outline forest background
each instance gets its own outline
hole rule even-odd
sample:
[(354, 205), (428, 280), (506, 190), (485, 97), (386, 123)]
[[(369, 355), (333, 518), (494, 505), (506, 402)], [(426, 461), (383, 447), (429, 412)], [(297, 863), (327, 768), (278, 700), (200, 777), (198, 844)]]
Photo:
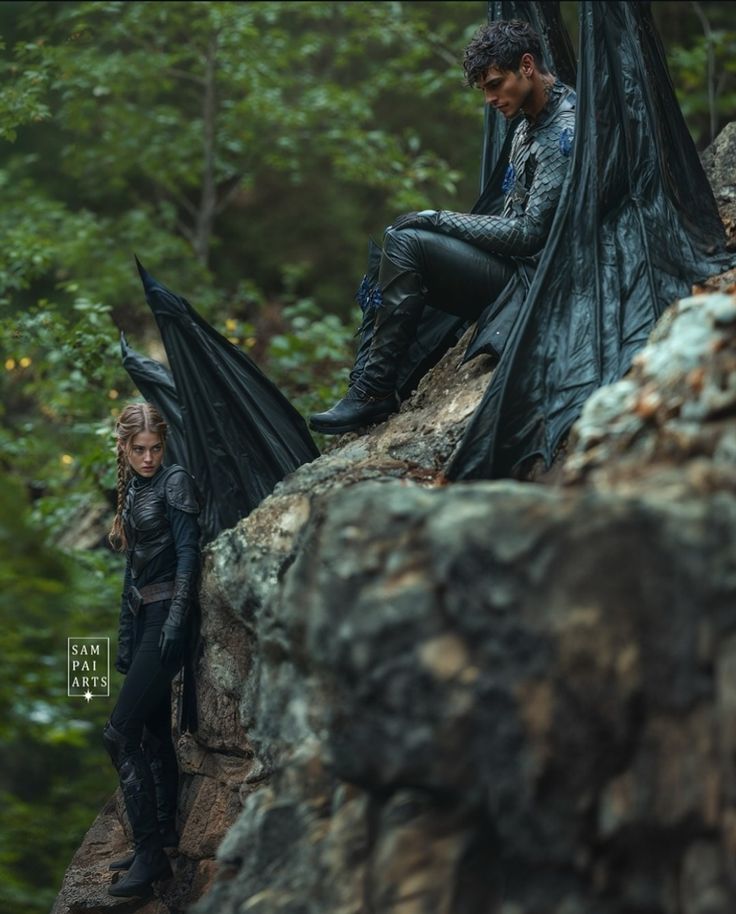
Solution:
[[(134, 252), (153, 275), (184, 296), (219, 330), (250, 354), (304, 414), (328, 405), (344, 389), (359, 314), (353, 295), (364, 270), (369, 235), (380, 241), (384, 227), (402, 212), (429, 207), (467, 211), (477, 197), (483, 123), (482, 98), (462, 82), (462, 49), (488, 13), (484, 0), (424, 2), (1, 2), (0, 7), (0, 462), (0, 912), (31, 914), (49, 910), (71, 856), (116, 782), (99, 738), (121, 680), (113, 671), (110, 699), (67, 698), (67, 637), (115, 635), (122, 560), (107, 549), (100, 533), (114, 512), (114, 419), (123, 402), (138, 394), (120, 364), (119, 331), (140, 351), (163, 361), (162, 346), (134, 267)], [(682, 108), (700, 150), (736, 112), (736, 15), (730, 2), (653, 2), (653, 9)], [(573, 41), (577, 41), (577, 3), (561, 3)]]

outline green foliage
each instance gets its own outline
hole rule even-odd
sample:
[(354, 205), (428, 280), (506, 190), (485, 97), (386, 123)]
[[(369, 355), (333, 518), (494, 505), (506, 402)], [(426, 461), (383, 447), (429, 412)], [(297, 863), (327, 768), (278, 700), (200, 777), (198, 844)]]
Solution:
[[(684, 115), (688, 121), (694, 139), (704, 146), (714, 138), (709, 135), (709, 122), (712, 110), (716, 125), (726, 123), (736, 111), (736, 30), (714, 30), (710, 36), (697, 35), (690, 46), (674, 46), (670, 56), (670, 65), (680, 105)], [(708, 67), (709, 53), (713, 55), (713, 84), (710, 94), (704, 80)]]
[(0, 790), (3, 796), (0, 836), (0, 910), (32, 912), (48, 910), (67, 864), (96, 811), (116, 783), (100, 743), (101, 728), (111, 709), (111, 700), (96, 698), (87, 706), (82, 699), (66, 697), (67, 638), (73, 636), (114, 636), (121, 570), (119, 558), (105, 551), (67, 553), (52, 545), (70, 534), (92, 510), (99, 513), (100, 493), (113, 485), (111, 423), (99, 414), (109, 392), (132, 389), (116, 358), (116, 342), (110, 332), (109, 307), (77, 297), (68, 312), (44, 300), (26, 311), (0, 319), (4, 361), (0, 367), (3, 418), (0, 435), (3, 468), (25, 483), (23, 488), (6, 480), (0, 483), (0, 617), (3, 650), (0, 654)]
[(326, 402), (332, 401), (344, 393), (346, 379), (337, 374), (344, 365), (352, 360), (354, 328), (333, 314), (323, 314), (312, 299), (303, 298), (282, 310), (287, 332), (272, 335), (267, 352), (271, 378), (284, 389), (292, 389), (291, 399), (303, 414), (308, 414)]
[[(0, 62), (0, 75), (3, 79), (0, 83), (0, 139), (15, 141), (19, 127), (27, 122), (37, 123), (47, 119), (51, 114), (45, 98), (48, 87), (50, 63), (43, 53), (40, 43), (19, 43), (15, 49), (14, 60)], [(5, 43), (0, 39), (0, 51), (5, 50)]]
[(120, 560), (108, 553), (70, 555), (49, 544), (33, 520), (27, 499), (19, 486), (0, 478), (0, 618), (3, 640), (0, 660), (0, 910), (26, 914), (49, 909), (67, 863), (89, 825), (90, 818), (114, 787), (114, 776), (101, 747), (100, 731), (111, 709), (111, 699), (97, 698), (87, 705), (82, 698), (67, 698), (67, 638), (78, 636), (111, 637), (120, 576)]
[[(438, 194), (449, 203), (458, 193), (465, 166), (477, 160), (482, 113), (473, 92), (459, 92), (459, 54), (469, 25), (475, 26), (484, 15), (483, 3), (447, 3), (440, 17), (435, 4), (357, 3), (95, 3), (35, 4), (34, 30), (43, 25), (45, 35), (34, 42), (17, 42), (12, 64), (20, 91), (26, 68), (43, 69), (51, 120), (44, 135), (60, 153), (53, 162), (25, 162), (26, 169), (45, 184), (66, 182), (60, 197), (99, 216), (110, 210), (144, 209), (156, 235), (160, 229), (187, 239), (204, 265), (221, 242), (214, 221), (237, 202), (245, 220), (260, 209), (258, 189), (277, 175), (278, 195), (288, 206), (291, 187), (313, 208), (316, 202), (307, 185), (316, 172), (327, 169), (334, 184), (376, 192), (384, 212), (379, 224), (386, 224), (399, 211), (419, 207)], [(474, 138), (460, 164), (448, 162), (448, 153), (456, 153), (445, 132), (454, 121)], [(417, 100), (424, 107), (440, 104), (449, 114), (441, 125), (417, 112)], [(98, 239), (115, 232), (115, 224), (101, 224)], [(309, 230), (309, 212), (299, 214), (304, 228)], [(366, 217), (355, 210), (351, 218), (360, 225)]]
[[(75, 508), (70, 495), (96, 492), (114, 487), (112, 467), (114, 455), (111, 420), (102, 418), (122, 392), (132, 392), (133, 388), (120, 363), (117, 341), (110, 332), (109, 307), (77, 297), (68, 316), (63, 314), (60, 307), (43, 300), (27, 311), (0, 320), (0, 336), (4, 341), (5, 360), (0, 385), (5, 412), (4, 421), (0, 428), (0, 444), (4, 463), (23, 479), (37, 497), (39, 509), (43, 511), (44, 498), (58, 498), (65, 504), (68, 517)], [(55, 530), (63, 529), (66, 518), (63, 511), (55, 526)]]

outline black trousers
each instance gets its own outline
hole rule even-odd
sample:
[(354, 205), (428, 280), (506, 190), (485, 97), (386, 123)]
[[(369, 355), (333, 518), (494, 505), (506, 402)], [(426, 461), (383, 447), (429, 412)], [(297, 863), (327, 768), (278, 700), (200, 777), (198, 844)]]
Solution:
[(159, 640), (161, 629), (169, 611), (170, 600), (144, 605), (136, 619), (135, 645), (132, 661), (110, 719), (112, 726), (125, 737), (121, 760), (139, 749), (148, 734), (152, 735), (167, 755), (174, 752), (171, 734), (171, 682), (179, 667), (175, 665), (164, 666), (161, 662), (159, 650)]
[[(471, 320), (476, 320), (489, 303), (498, 296), (515, 272), (515, 266), (512, 260), (480, 249), (464, 241), (439, 233), (416, 228), (394, 229), (389, 227), (384, 235), (383, 252), (394, 264), (421, 275), (423, 284), (427, 291), (425, 304), (444, 312)], [(386, 272), (383, 262), (379, 274), (379, 285), (385, 287), (380, 275)]]

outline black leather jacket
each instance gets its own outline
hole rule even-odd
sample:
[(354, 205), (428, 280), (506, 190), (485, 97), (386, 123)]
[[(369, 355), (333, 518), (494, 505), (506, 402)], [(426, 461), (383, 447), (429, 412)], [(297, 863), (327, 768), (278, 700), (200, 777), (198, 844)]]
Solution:
[(128, 545), (127, 558), (120, 612), (116, 669), (125, 673), (131, 662), (134, 643), (133, 617), (129, 604), (130, 588), (134, 586), (139, 589), (153, 583), (177, 582), (170, 611), (185, 619), (191, 595), (195, 585), (200, 563), (198, 514), (200, 510), (200, 499), (193, 479), (184, 468), (174, 465), (167, 468), (160, 468), (153, 477), (147, 478), (134, 474), (127, 486), (122, 517)]
[(178, 572), (191, 573), (197, 569), (199, 558), (199, 529), (196, 517), (200, 510), (199, 499), (192, 477), (179, 465), (166, 468), (161, 467), (153, 477), (147, 478), (134, 474), (127, 487), (122, 517), (128, 545), (127, 557), (132, 580), (139, 588), (148, 584), (172, 580)]

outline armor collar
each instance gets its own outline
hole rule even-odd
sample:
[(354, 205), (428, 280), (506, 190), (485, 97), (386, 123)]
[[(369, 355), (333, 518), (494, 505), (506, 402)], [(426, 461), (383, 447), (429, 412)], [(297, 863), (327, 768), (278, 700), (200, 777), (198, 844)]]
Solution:
[(154, 475), (149, 477), (144, 477), (131, 469), (132, 487), (137, 490), (147, 487), (160, 477), (160, 475), (163, 471), (164, 467), (161, 464)]
[(545, 105), (534, 121), (525, 116), (529, 129), (537, 130), (549, 122), (557, 113), (561, 105), (573, 91), (558, 79), (557, 78), (551, 87), (547, 101)]

